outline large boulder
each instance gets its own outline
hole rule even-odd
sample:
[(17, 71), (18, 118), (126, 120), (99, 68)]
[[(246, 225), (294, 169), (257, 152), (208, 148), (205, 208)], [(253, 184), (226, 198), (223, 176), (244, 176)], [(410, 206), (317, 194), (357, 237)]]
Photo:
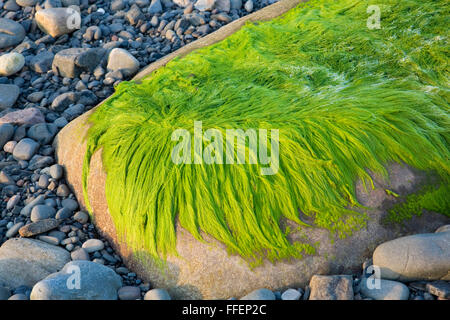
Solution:
[[(267, 260), (252, 270), (241, 257), (228, 254), (226, 248), (220, 243), (203, 233), (206, 242), (200, 242), (178, 224), (177, 229), (177, 256), (169, 255), (166, 264), (162, 267), (154, 262), (144, 251), (131, 251), (127, 246), (125, 241), (119, 241), (115, 226), (109, 212), (105, 194), (105, 184), (106, 176), (102, 164), (101, 150), (94, 154), (91, 160), (87, 191), (93, 213), (94, 222), (102, 235), (109, 240), (122, 257), (127, 266), (145, 280), (150, 282), (156, 287), (167, 289), (171, 297), (178, 299), (222, 299), (232, 297), (241, 297), (261, 287), (282, 291), (289, 287), (300, 287), (308, 284), (313, 275), (330, 274), (350, 274), (360, 270), (362, 264), (379, 244), (409, 234), (432, 231), (450, 220), (446, 217), (437, 213), (429, 212), (420, 216), (415, 216), (401, 224), (386, 223), (387, 209), (399, 199), (386, 192), (386, 188), (403, 196), (416, 191), (421, 187), (426, 179), (425, 174), (408, 167), (394, 163), (388, 165), (390, 183), (374, 175), (376, 189), (366, 191), (361, 182), (356, 183), (357, 196), (362, 204), (371, 208), (366, 212), (369, 219), (367, 226), (344, 239), (337, 238), (326, 230), (314, 227), (300, 230), (289, 236), (293, 239), (302, 239), (307, 238), (310, 243), (319, 243), (316, 254), (298, 260), (282, 261), (273, 264)], [(58, 162), (65, 167), (67, 180), (85, 210), (86, 204), (84, 200), (82, 186), (82, 171), (86, 148), (86, 144), (84, 138), (89, 127), (87, 120), (92, 110), (71, 122), (57, 136), (54, 144)], [(285, 0), (233, 22), (213, 33), (184, 47), (152, 64), (139, 73), (134, 79), (138, 80), (162, 66), (175, 57), (183, 56), (191, 51), (220, 41), (237, 30), (248, 21), (275, 18), (299, 3), (295, 0)], [(297, 229), (293, 223), (291, 230)]]
[(11, 288), (16, 288), (23, 285), (31, 287), (35, 284), (49, 275), (62, 269), (66, 263), (70, 261), (70, 253), (66, 250), (60, 247), (49, 244), (39, 240), (20, 238), (14, 238), (5, 242), (0, 248), (0, 282)]

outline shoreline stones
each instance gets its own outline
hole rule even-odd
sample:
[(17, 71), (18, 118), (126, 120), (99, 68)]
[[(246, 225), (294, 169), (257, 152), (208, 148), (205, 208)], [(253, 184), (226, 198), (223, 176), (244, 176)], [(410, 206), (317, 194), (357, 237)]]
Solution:
[(7, 48), (19, 44), (25, 37), (25, 30), (21, 24), (16, 22), (13, 20), (4, 18), (0, 18), (0, 49)]
[(35, 13), (35, 17), (36, 23), (41, 30), (46, 33), (55, 38), (59, 36), (73, 32), (81, 27), (81, 16), (76, 10), (67, 8), (49, 8), (47, 9), (43, 9)]
[(0, 76), (10, 76), (18, 72), (24, 67), (25, 63), (25, 59), (22, 54), (14, 52), (13, 52), (2, 55), (0, 55)]
[(407, 286), (400, 282), (382, 279), (376, 279), (379, 281), (379, 285), (373, 284), (373, 286), (369, 287), (369, 281), (365, 278), (361, 280), (361, 285), (360, 289), (362, 294), (367, 297), (371, 298), (375, 300), (407, 300), (409, 296), (409, 290)]
[(17, 100), (18, 97), (20, 93), (20, 89), (18, 86), (10, 84), (0, 84), (0, 110), (9, 108), (13, 106)]

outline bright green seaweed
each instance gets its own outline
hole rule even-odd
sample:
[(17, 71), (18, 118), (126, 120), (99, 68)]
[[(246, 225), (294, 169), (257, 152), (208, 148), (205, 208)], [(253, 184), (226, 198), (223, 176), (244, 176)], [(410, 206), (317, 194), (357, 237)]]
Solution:
[[(85, 197), (89, 204), (86, 190), (90, 159), (96, 150), (103, 148), (103, 164), (107, 173), (106, 194), (109, 208), (119, 236), (124, 236), (132, 249), (145, 251), (157, 258), (176, 253), (176, 222), (201, 241), (201, 231), (225, 244), (231, 253), (238, 254), (254, 264), (267, 257), (270, 261), (313, 253), (315, 248), (305, 242), (290, 243), (279, 221), (284, 218), (307, 228), (307, 224), (300, 220), (299, 210), (316, 224), (344, 236), (364, 224), (366, 216), (345, 208), (359, 206), (355, 194), (354, 180), (361, 177), (370, 188), (372, 182), (365, 169), (386, 175), (384, 165), (390, 161), (402, 162), (419, 169), (436, 172), (447, 191), (449, 183), (449, 48), (448, 44), (449, 2), (424, 0), (328, 1), (302, 3), (281, 18), (246, 26), (224, 41), (177, 59), (155, 72), (141, 83), (124, 82), (118, 86), (113, 97), (97, 109), (90, 118), (92, 125), (87, 135), (88, 146), (83, 173)], [(192, 131), (194, 120), (202, 121), (204, 129), (247, 128), (280, 129), (280, 169), (276, 175), (261, 176), (258, 165), (176, 165), (171, 162), (171, 152), (176, 142), (171, 141), (172, 132), (180, 127)], [(381, 10), (381, 29), (369, 30), (366, 25), (369, 4), (377, 4)], [(448, 203), (439, 194), (433, 207), (449, 213)]]

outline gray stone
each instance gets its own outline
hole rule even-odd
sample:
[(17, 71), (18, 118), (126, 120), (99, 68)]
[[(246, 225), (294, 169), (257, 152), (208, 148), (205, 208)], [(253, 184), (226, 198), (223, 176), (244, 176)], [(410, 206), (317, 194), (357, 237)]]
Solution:
[(37, 91), (32, 93), (27, 96), (27, 100), (31, 102), (36, 103), (40, 102), (45, 96), (45, 93), (41, 91)]
[(73, 199), (63, 199), (61, 203), (63, 208), (66, 208), (72, 211), (75, 211), (78, 207), (79, 206), (77, 201)]
[(58, 131), (58, 129), (55, 124), (40, 123), (32, 126), (28, 131), (27, 136), (40, 143), (41, 144), (47, 144), (51, 142)]
[(59, 221), (55, 219), (49, 218), (51, 219), (46, 219), (31, 223), (24, 226), (19, 229), (19, 234), (23, 237), (30, 237), (41, 234), (54, 229), (59, 226)]
[(193, 2), (193, 0), (173, 0), (174, 3), (181, 7), (186, 7), (192, 4)]
[[(31, 293), (31, 300), (117, 300), (117, 291), (122, 285), (121, 277), (109, 268), (93, 262), (78, 260), (67, 263), (61, 271), (50, 275), (46, 278), (35, 285)], [(80, 276), (79, 283), (73, 276)]]
[(48, 187), (49, 183), (49, 177), (47, 175), (43, 174), (39, 177), (38, 184), (37, 182), (38, 187), (42, 189), (46, 189)]
[(162, 7), (160, 0), (152, 0), (152, 1), (148, 9), (148, 13), (153, 14), (162, 13), (163, 10)]
[(112, 11), (117, 11), (121, 10), (125, 8), (125, 1), (123, 0), (113, 0), (111, 3), (110, 7)]
[[(14, 126), (8, 123), (4, 123), (6, 124), (0, 124), (0, 148), (4, 148), (2, 147), (13, 137), (15, 129), (14, 130)], [(1, 95), (1, 91), (0, 93)]]
[(120, 300), (137, 300), (141, 298), (141, 292), (139, 287), (131, 286), (127, 286), (120, 288), (118, 291), (118, 296)]
[(57, 164), (50, 166), (49, 173), (50, 175), (53, 179), (58, 180), (62, 178), (63, 176), (63, 168), (61, 165)]
[(6, 109), (12, 107), (15, 103), (20, 93), (20, 89), (18, 86), (10, 84), (0, 84), (0, 110)]
[(15, 185), (15, 181), (5, 172), (4, 171), (0, 171), (0, 184), (11, 185)]
[(41, 280), (50, 274), (60, 270), (66, 263), (70, 261), (70, 253), (59, 247), (48, 244), (38, 240), (23, 238), (14, 238), (5, 242), (0, 248), (0, 283), (4, 283), (7, 287), (15, 288), (24, 285), (31, 287), (37, 282)]
[(0, 49), (1, 49), (17, 45), (25, 38), (25, 30), (21, 24), (10, 19), (0, 18)]
[(15, 52), (9, 52), (11, 53), (7, 53), (0, 56), (0, 76), (10, 76), (18, 72), (24, 67), (25, 63), (25, 59), (23, 55), (19, 53)]
[(15, 159), (22, 160), (30, 160), (37, 151), (39, 148), (39, 143), (29, 138), (25, 138), (21, 140), (20, 140), (14, 149), (13, 155)]
[(23, 222), (20, 222), (15, 224), (6, 232), (5, 236), (8, 238), (14, 237), (17, 234), (20, 229), (24, 224)]
[(58, 187), (56, 192), (57, 196), (62, 197), (67, 197), (70, 193), (70, 191), (66, 184), (60, 184)]
[[(380, 279), (363, 278), (361, 282), (361, 293), (365, 296), (377, 300), (407, 300), (409, 297), (409, 290), (407, 286), (402, 283), (395, 281)], [(378, 286), (375, 281), (380, 281)]]
[(91, 253), (97, 251), (103, 250), (104, 248), (104, 244), (101, 240), (97, 239), (90, 239), (83, 243), (82, 248), (86, 250), (86, 252)]
[(40, 221), (45, 219), (54, 218), (56, 213), (55, 209), (53, 207), (45, 205), (37, 205), (32, 209), (31, 214), (31, 221), (34, 222)]
[(35, 15), (35, 19), (38, 26), (42, 31), (50, 35), (54, 38), (58, 37), (62, 35), (70, 33), (80, 28), (81, 24), (81, 17), (79, 13), (75, 10), (67, 8), (51, 8), (38, 11)]
[(380, 274), (381, 278), (386, 279), (402, 281), (435, 280), (450, 280), (450, 232), (438, 232), (440, 233), (419, 234), (398, 238), (384, 243), (378, 246), (373, 253), (373, 263), (380, 268)]
[(138, 21), (145, 18), (142, 12), (139, 7), (135, 4), (133, 4), (126, 14), (126, 17), (129, 22), (131, 25), (135, 25)]
[(73, 261), (77, 260), (81, 260), (90, 261), (90, 258), (88, 253), (85, 249), (81, 248), (76, 250), (72, 252), (71, 253), (71, 257)]
[(287, 289), (281, 296), (281, 300), (298, 300), (300, 299), (302, 294), (297, 290), (293, 289)]
[(20, 294), (15, 294), (8, 299), (9, 300), (28, 300), (28, 298), (25, 294), (19, 293)]
[(46, 73), (50, 70), (52, 69), (52, 64), (54, 59), (54, 55), (52, 52), (48, 51), (43, 51), (32, 57), (29, 63), (30, 69), (38, 73)]
[(235, 9), (237, 10), (241, 9), (242, 5), (242, 0), (230, 0), (230, 5), (231, 9)]
[(69, 208), (60, 208), (62, 209), (58, 210), (55, 216), (55, 218), (61, 220), (69, 218), (73, 216), (73, 211), (68, 209)]
[(353, 284), (352, 277), (348, 275), (338, 275), (330, 276), (314, 275), (311, 280), (309, 285), (311, 289), (309, 300), (353, 300), (354, 295), (353, 292)]
[(273, 292), (272, 291), (268, 289), (262, 288), (263, 289), (258, 289), (253, 291), (240, 299), (241, 300), (275, 300), (275, 296)]
[(168, 292), (164, 289), (152, 289), (147, 292), (144, 297), (144, 300), (171, 300), (171, 298)]
[(114, 48), (109, 55), (107, 67), (108, 71), (115, 71), (120, 70), (124, 76), (128, 77), (134, 75), (138, 71), (139, 67), (139, 61), (132, 55), (127, 51), (123, 49), (119, 48)]
[(195, 4), (195, 8), (200, 11), (210, 11), (214, 8), (216, 1), (217, 0), (198, 0)]
[(19, 6), (24, 7), (31, 7), (35, 5), (36, 5), (37, 1), (38, 0), (16, 0), (16, 2)]
[(19, 202), (21, 197), (19, 196), (21, 195), (15, 195), (9, 199), (7, 203), (6, 209), (9, 210), (13, 209)]
[(31, 215), (31, 212), (35, 205), (43, 204), (45, 200), (45, 196), (44, 195), (40, 195), (38, 196), (27, 204), (21, 211), (20, 214), (25, 216), (28, 217)]
[(252, 12), (254, 7), (254, 4), (252, 0), (248, 0), (245, 4), (244, 7), (247, 12)]
[[(0, 118), (0, 124), (4, 123), (8, 123), (17, 125), (32, 124), (42, 123), (46, 121), (42, 113), (39, 109), (31, 107), (25, 109), (7, 113), (7, 114)], [(17, 90), (17, 97), (21, 90), (17, 87), (17, 89), (13, 87), (13, 90)], [(12, 87), (7, 87), (8, 91)]]
[(86, 213), (82, 211), (80, 211), (76, 213), (73, 218), (74, 218), (74, 220), (82, 224), (84, 224), (88, 222), (89, 220), (89, 215)]
[(74, 78), (79, 77), (82, 72), (93, 72), (94, 70), (99, 64), (104, 57), (105, 51), (103, 48), (70, 48), (63, 50), (59, 51), (54, 57), (52, 67), (53, 71), (63, 77)]
[(214, 8), (224, 12), (229, 12), (231, 8), (231, 5), (230, 0), (216, 0)]

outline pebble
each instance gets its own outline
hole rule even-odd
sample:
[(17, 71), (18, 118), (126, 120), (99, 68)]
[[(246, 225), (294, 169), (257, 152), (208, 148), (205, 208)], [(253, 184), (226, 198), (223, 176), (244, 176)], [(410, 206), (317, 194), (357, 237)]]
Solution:
[(448, 299), (450, 299), (450, 282), (446, 281), (433, 281), (435, 282), (428, 283), (426, 286), (427, 291), (431, 294), (438, 297)]
[[(0, 49), (6, 48), (17, 45), (24, 39), (26, 34), (25, 30), (21, 24), (13, 20), (5, 18), (0, 18)], [(19, 10), (18, 6), (16, 9), (11, 11)]]
[(29, 138), (25, 138), (21, 140), (20, 140), (14, 149), (13, 155), (15, 159), (22, 160), (29, 160), (34, 156), (37, 151), (39, 147), (39, 144), (35, 141)]
[(20, 222), (15, 224), (10, 228), (9, 228), (5, 235), (7, 238), (11, 238), (15, 236), (19, 231), (19, 229), (25, 224), (22, 222)]
[(83, 243), (82, 248), (86, 250), (86, 252), (91, 253), (97, 251), (103, 250), (104, 248), (104, 244), (101, 240), (97, 239), (90, 239)]
[(63, 208), (66, 208), (72, 211), (75, 211), (78, 207), (78, 202), (72, 199), (69, 198), (67, 199), (62, 200), (61, 204)]
[(58, 227), (60, 222), (58, 220), (49, 218), (51, 219), (45, 219), (35, 222), (26, 225), (20, 228), (19, 233), (22, 237), (31, 237), (36, 235), (41, 234), (54, 229)]
[(48, 34), (55, 38), (56, 38), (62, 35), (70, 33), (80, 28), (81, 24), (81, 16), (77, 11), (73, 10), (68, 10), (65, 8), (50, 8), (37, 11), (35, 15), (36, 24), (43, 32)]
[(263, 288), (264, 289), (258, 289), (253, 291), (240, 299), (241, 300), (275, 300), (275, 296), (273, 292), (271, 290)]
[(159, 289), (153, 289), (148, 291), (144, 296), (144, 300), (171, 300), (171, 298), (169, 294), (165, 289)]
[[(45, 122), (45, 119), (42, 113), (39, 109), (31, 107), (26, 109), (16, 111), (8, 113), (0, 118), (0, 124), (4, 123), (8, 123), (14, 125), (26, 125), (31, 124), (29, 125)], [(15, 88), (7, 87), (11, 90), (16, 90)], [(3, 85), (0, 85), (0, 89), (1, 87)]]
[[(20, 89), (18, 86), (11, 84), (0, 84), (0, 110), (6, 109), (12, 107), (15, 103), (20, 93)], [(0, 119), (0, 123), (5, 122), (7, 121), (2, 121), (2, 119)]]
[(9, 289), (2, 286), (0, 286), (0, 301), (4, 300), (8, 300), (8, 299), (11, 295), (11, 293)]
[(88, 252), (83, 248), (81, 248), (76, 250), (72, 252), (71, 251), (71, 256), (72, 260), (83, 260), (90, 261), (90, 258)]
[(25, 59), (23, 55), (19, 53), (13, 52), (5, 54), (4, 54), (0, 56), (0, 76), (10, 76), (18, 72), (19, 71), (24, 67), (25, 63)]
[(54, 208), (50, 206), (44, 205), (37, 205), (32, 209), (31, 214), (31, 222), (35, 222), (55, 217), (56, 212)]
[[(377, 279), (379, 282), (379, 286), (369, 287), (371, 279), (363, 278), (361, 282), (361, 292), (363, 296), (371, 298), (375, 300), (408, 300), (409, 296), (409, 290), (407, 286), (400, 282), (382, 279)], [(372, 283), (373, 285), (377, 284)]]
[(353, 300), (354, 295), (353, 288), (353, 281), (351, 276), (347, 275), (335, 275), (329, 276), (319, 275), (315, 275), (311, 278), (309, 286), (312, 289), (308, 300)]
[(292, 289), (287, 289), (281, 296), (281, 300), (298, 300), (301, 298), (301, 294), (298, 290)]
[(114, 48), (109, 55), (107, 67), (108, 71), (115, 71), (120, 70), (124, 76), (129, 77), (134, 75), (138, 70), (140, 65), (138, 60), (125, 49), (118, 48)]
[(141, 298), (141, 291), (139, 287), (131, 286), (127, 286), (120, 288), (118, 292), (118, 296), (120, 300), (137, 300)]

